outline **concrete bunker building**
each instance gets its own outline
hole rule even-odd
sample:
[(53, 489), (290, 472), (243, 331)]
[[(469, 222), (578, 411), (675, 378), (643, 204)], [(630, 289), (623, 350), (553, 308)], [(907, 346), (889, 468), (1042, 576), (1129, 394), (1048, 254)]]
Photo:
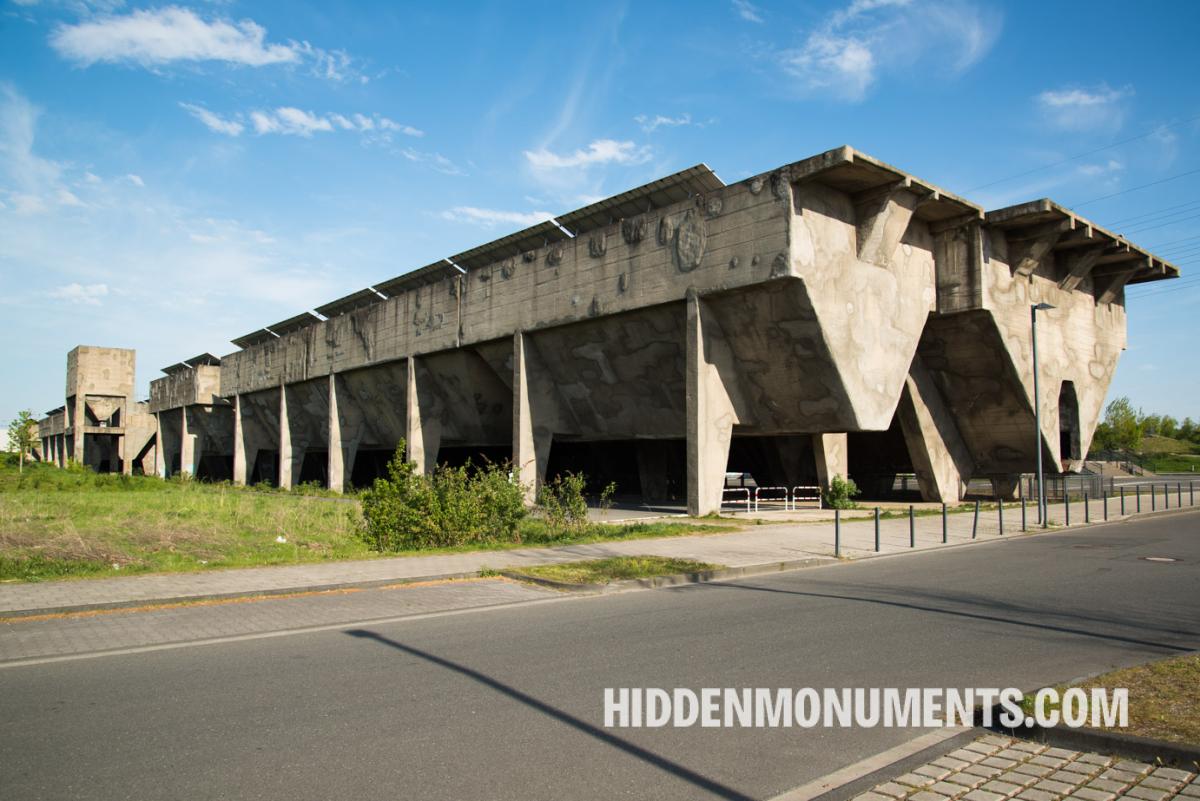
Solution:
[[(401, 439), (421, 470), (479, 455), (512, 459), (522, 481), (533, 487), (561, 469), (579, 470), (650, 500), (684, 496), (693, 515), (719, 510), (726, 469), (747, 470), (763, 485), (827, 484), (834, 474), (853, 477), (871, 497), (887, 493), (897, 473), (915, 473), (925, 500), (959, 501), (971, 478), (988, 478), (999, 495), (1011, 494), (1021, 473), (1034, 469), (1037, 444), (1050, 471), (1070, 471), (1086, 453), (1126, 337), (1125, 285), (1176, 277), (1179, 269), (1047, 199), (989, 211), (847, 146), (729, 185), (699, 165), (384, 282), (234, 340), (239, 350), (220, 359), (207, 354), (172, 366), (151, 385), (150, 412), (157, 416), (157, 471), (283, 485), (315, 480), (335, 490), (370, 483)], [(1042, 427), (1035, 433), (1029, 308), (1042, 301), (1056, 307), (1039, 318)]]
[(69, 459), (102, 472), (154, 472), (157, 456), (156, 421), (146, 402), (138, 402), (134, 395), (136, 360), (135, 350), (78, 345), (67, 354), (65, 404), (50, 411), (37, 423), (41, 459), (63, 466)]

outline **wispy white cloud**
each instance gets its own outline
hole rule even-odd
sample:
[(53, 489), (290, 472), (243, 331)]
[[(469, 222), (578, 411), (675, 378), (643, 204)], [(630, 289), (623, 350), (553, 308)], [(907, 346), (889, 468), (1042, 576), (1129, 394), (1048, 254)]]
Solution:
[(250, 120), (256, 134), (272, 134), (297, 135), (307, 137), (318, 131), (333, 131), (333, 123), (327, 118), (293, 107), (280, 107), (270, 111), (254, 111), (250, 113)]
[(54, 288), (48, 294), (51, 298), (75, 304), (80, 304), (98, 306), (109, 293), (109, 287), (103, 283), (97, 283), (84, 285), (77, 282), (73, 282), (68, 284)]
[[(137, 313), (150, 327), (185, 332), (186, 345), (170, 337), (156, 338), (151, 350), (194, 350), (205, 335), (217, 338), (203, 347), (215, 347), (228, 333), (230, 309), (269, 316), (308, 307), (340, 290), (332, 269), (306, 246), (295, 246), (291, 237), (278, 237), (236, 220), (212, 219), (181, 206), (132, 172), (107, 181), (90, 171), (47, 160), (37, 154), (38, 110), (13, 88), (0, 83), (0, 271), (29, 276), (3, 302), (30, 302), (47, 298), (78, 305), (81, 310), (103, 304), (114, 311), (94, 320), (96, 337), (119, 336), (118, 321)], [(254, 308), (243, 301), (248, 297), (257, 298), (270, 309)], [(201, 285), (194, 283), (197, 275), (206, 276)]]
[(526, 159), (535, 169), (550, 170), (609, 164), (632, 165), (646, 163), (651, 157), (650, 149), (645, 146), (638, 147), (633, 141), (618, 141), (610, 139), (600, 139), (592, 142), (584, 149), (578, 149), (571, 153), (565, 154), (555, 153), (545, 148), (524, 152)]
[[(1066, 164), (1062, 164), (1042, 175), (1019, 184), (1000, 188), (989, 188), (978, 191), (973, 197), (986, 208), (999, 208), (1034, 198), (1057, 194), (1065, 190), (1077, 190), (1100, 191), (1116, 188), (1125, 174), (1126, 163), (1116, 158), (1110, 158), (1105, 160)], [(1056, 158), (1059, 154), (1051, 154)]]
[(692, 125), (692, 120), (690, 115), (685, 113), (677, 117), (673, 117), (662, 115), (656, 115), (652, 117), (642, 114), (635, 116), (634, 121), (638, 123), (645, 132), (651, 133), (661, 127), (678, 127)]
[(969, 0), (854, 0), (850, 4), (834, 11), (809, 32), (800, 47), (784, 50), (777, 55), (780, 66), (793, 81), (800, 94), (828, 96), (846, 102), (861, 102), (883, 73), (911, 68), (936, 58), (943, 69), (959, 74), (975, 64), (987, 53), (999, 33), (1000, 16)]
[(340, 130), (360, 133), (369, 138), (390, 141), (393, 133), (413, 137), (423, 137), (425, 132), (412, 126), (400, 123), (378, 114), (369, 115), (358, 113), (346, 115), (339, 113), (319, 113), (286, 106), (223, 116), (195, 104), (180, 103), (181, 107), (212, 131), (231, 137), (239, 136), (248, 126), (258, 135), (276, 134), (309, 137), (316, 133)]
[(444, 174), (458, 176), (464, 176), (468, 173), (454, 162), (440, 153), (420, 151), (412, 148), (403, 148), (399, 152), (403, 157), (413, 162), (423, 164), (435, 170)]
[(760, 23), (764, 22), (760, 9), (747, 0), (732, 0), (732, 5), (734, 10), (741, 19), (755, 23)]
[(509, 224), (521, 227), (527, 227), (550, 219), (554, 216), (548, 212), (540, 211), (522, 212), (497, 210), (465, 206), (459, 206), (442, 212), (441, 216), (445, 219), (457, 222), (464, 222), (478, 225), (489, 228), (501, 224)]
[(121, 63), (157, 68), (180, 62), (215, 62), (252, 67), (286, 64), (307, 64), (313, 74), (338, 82), (353, 80), (365, 83), (369, 79), (358, 68), (354, 59), (343, 50), (325, 50), (305, 41), (268, 42), (266, 29), (249, 18), (236, 21), (219, 17), (206, 19), (190, 9), (176, 6), (154, 9), (139, 9), (123, 15), (105, 14), (73, 24), (60, 24), (50, 35), (50, 45), (63, 57), (83, 67), (89, 67), (98, 63)]
[(180, 106), (214, 132), (229, 136), (238, 136), (244, 131), (244, 125), (235, 119), (227, 119), (203, 107), (193, 104), (180, 102)]
[(96, 63), (132, 62), (143, 66), (162, 65), (177, 61), (221, 61), (250, 66), (260, 66), (298, 61), (300, 56), (293, 45), (265, 42), (266, 29), (251, 20), (236, 22), (218, 19), (206, 21), (188, 8), (167, 7), (153, 10), (136, 10), (124, 16), (104, 16), (71, 25), (61, 25), (51, 34), (50, 43), (62, 56), (83, 66), (90, 66)]
[(42, 157), (34, 152), (35, 131), (40, 111), (10, 85), (0, 81), (0, 199), (17, 214), (24, 216), (43, 213), (57, 206), (80, 206), (78, 198), (62, 181), (63, 166), (58, 163)]
[(1049, 124), (1058, 129), (1077, 131), (1119, 128), (1123, 123), (1127, 110), (1127, 100), (1135, 94), (1131, 87), (1116, 89), (1103, 84), (1089, 89), (1074, 87), (1043, 91), (1035, 97), (1035, 102)]

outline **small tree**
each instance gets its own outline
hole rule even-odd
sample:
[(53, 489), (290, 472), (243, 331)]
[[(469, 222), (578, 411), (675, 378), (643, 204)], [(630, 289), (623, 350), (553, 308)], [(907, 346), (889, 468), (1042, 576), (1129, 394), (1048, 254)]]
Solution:
[(830, 481), (829, 487), (824, 496), (825, 504), (828, 508), (839, 509), (852, 509), (857, 507), (857, 503), (852, 499), (861, 494), (859, 489), (854, 481), (848, 478), (844, 479), (839, 475), (834, 475)]
[(582, 528), (588, 522), (588, 509), (584, 492), (586, 481), (585, 475), (568, 472), (545, 483), (538, 494), (538, 502), (551, 529), (558, 532)]
[(34, 430), (36, 423), (32, 416), (32, 410), (18, 411), (18, 417), (10, 422), (8, 429), (8, 441), (10, 450), (15, 450), (19, 455), (19, 472), (23, 472), (23, 464), (26, 453), (32, 449), (35, 441)]
[(1143, 429), (1138, 414), (1127, 397), (1119, 397), (1110, 402), (1105, 410), (1104, 424), (1106, 428), (1105, 434), (1110, 448), (1131, 451), (1136, 451), (1141, 443)]

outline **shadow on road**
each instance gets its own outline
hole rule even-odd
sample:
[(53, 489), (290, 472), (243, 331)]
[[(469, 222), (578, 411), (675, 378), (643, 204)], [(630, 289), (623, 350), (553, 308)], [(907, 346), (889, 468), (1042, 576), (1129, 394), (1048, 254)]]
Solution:
[(677, 777), (720, 798), (742, 801), (753, 801), (752, 797), (706, 777), (675, 762), (622, 739), (601, 728), (588, 723), (478, 671), (447, 659), (429, 653), (365, 629), (356, 629), (345, 632), (351, 636), (375, 641), (464, 676), (492, 689), (596, 739)]
[[(681, 589), (693, 590), (724, 589), (777, 593), (820, 599), (845, 601), (898, 608), (1054, 632), (1082, 636), (1163, 650), (1169, 652), (1189, 653), (1196, 649), (1200, 634), (1185, 631), (1171, 630), (1164, 632), (1193, 638), (1193, 644), (1177, 645), (1115, 634), (1097, 632), (1069, 626), (1023, 620), (1011, 617), (952, 609), (908, 601), (893, 600), (832, 592), (818, 592), (786, 589), (729, 582), (715, 582)], [(1059, 611), (1014, 608), (1014, 612), (1018, 611), (1033, 615), (1071, 617)], [(1085, 618), (1114, 625), (1137, 627), (1124, 621), (1101, 620)], [(939, 600), (969, 604), (969, 600), (958, 598), (944, 597)], [(986, 603), (992, 607), (1005, 605), (989, 598)]]

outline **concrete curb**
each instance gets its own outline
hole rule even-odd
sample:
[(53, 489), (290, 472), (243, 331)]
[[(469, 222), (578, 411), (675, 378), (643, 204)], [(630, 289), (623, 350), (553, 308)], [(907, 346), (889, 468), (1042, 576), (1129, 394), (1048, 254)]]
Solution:
[(0, 621), (57, 614), (126, 609), (147, 606), (166, 606), (218, 600), (232, 600), (351, 589), (367, 589), (388, 586), (447, 580), (480, 579), (479, 571), (468, 571), (424, 576), (392, 578), (293, 586), (279, 588), (257, 589), (228, 592), (140, 599), (4, 611), (0, 611)]
[(1028, 740), (1066, 749), (1129, 757), (1151, 764), (1172, 765), (1197, 770), (1200, 766), (1200, 746), (1156, 740), (1139, 736), (1084, 727), (1078, 728), (1053, 727), (1049, 728), (1038, 727), (1009, 729), (995, 724), (990, 730), (1011, 737)]
[(705, 583), (802, 569), (836, 563), (840, 561), (832, 557), (809, 557), (809, 558), (685, 573), (616, 581), (605, 584), (578, 584), (556, 581), (526, 574), (517, 569), (508, 569), (497, 571), (499, 575), (515, 580), (531, 583), (568, 593), (595, 595)]

